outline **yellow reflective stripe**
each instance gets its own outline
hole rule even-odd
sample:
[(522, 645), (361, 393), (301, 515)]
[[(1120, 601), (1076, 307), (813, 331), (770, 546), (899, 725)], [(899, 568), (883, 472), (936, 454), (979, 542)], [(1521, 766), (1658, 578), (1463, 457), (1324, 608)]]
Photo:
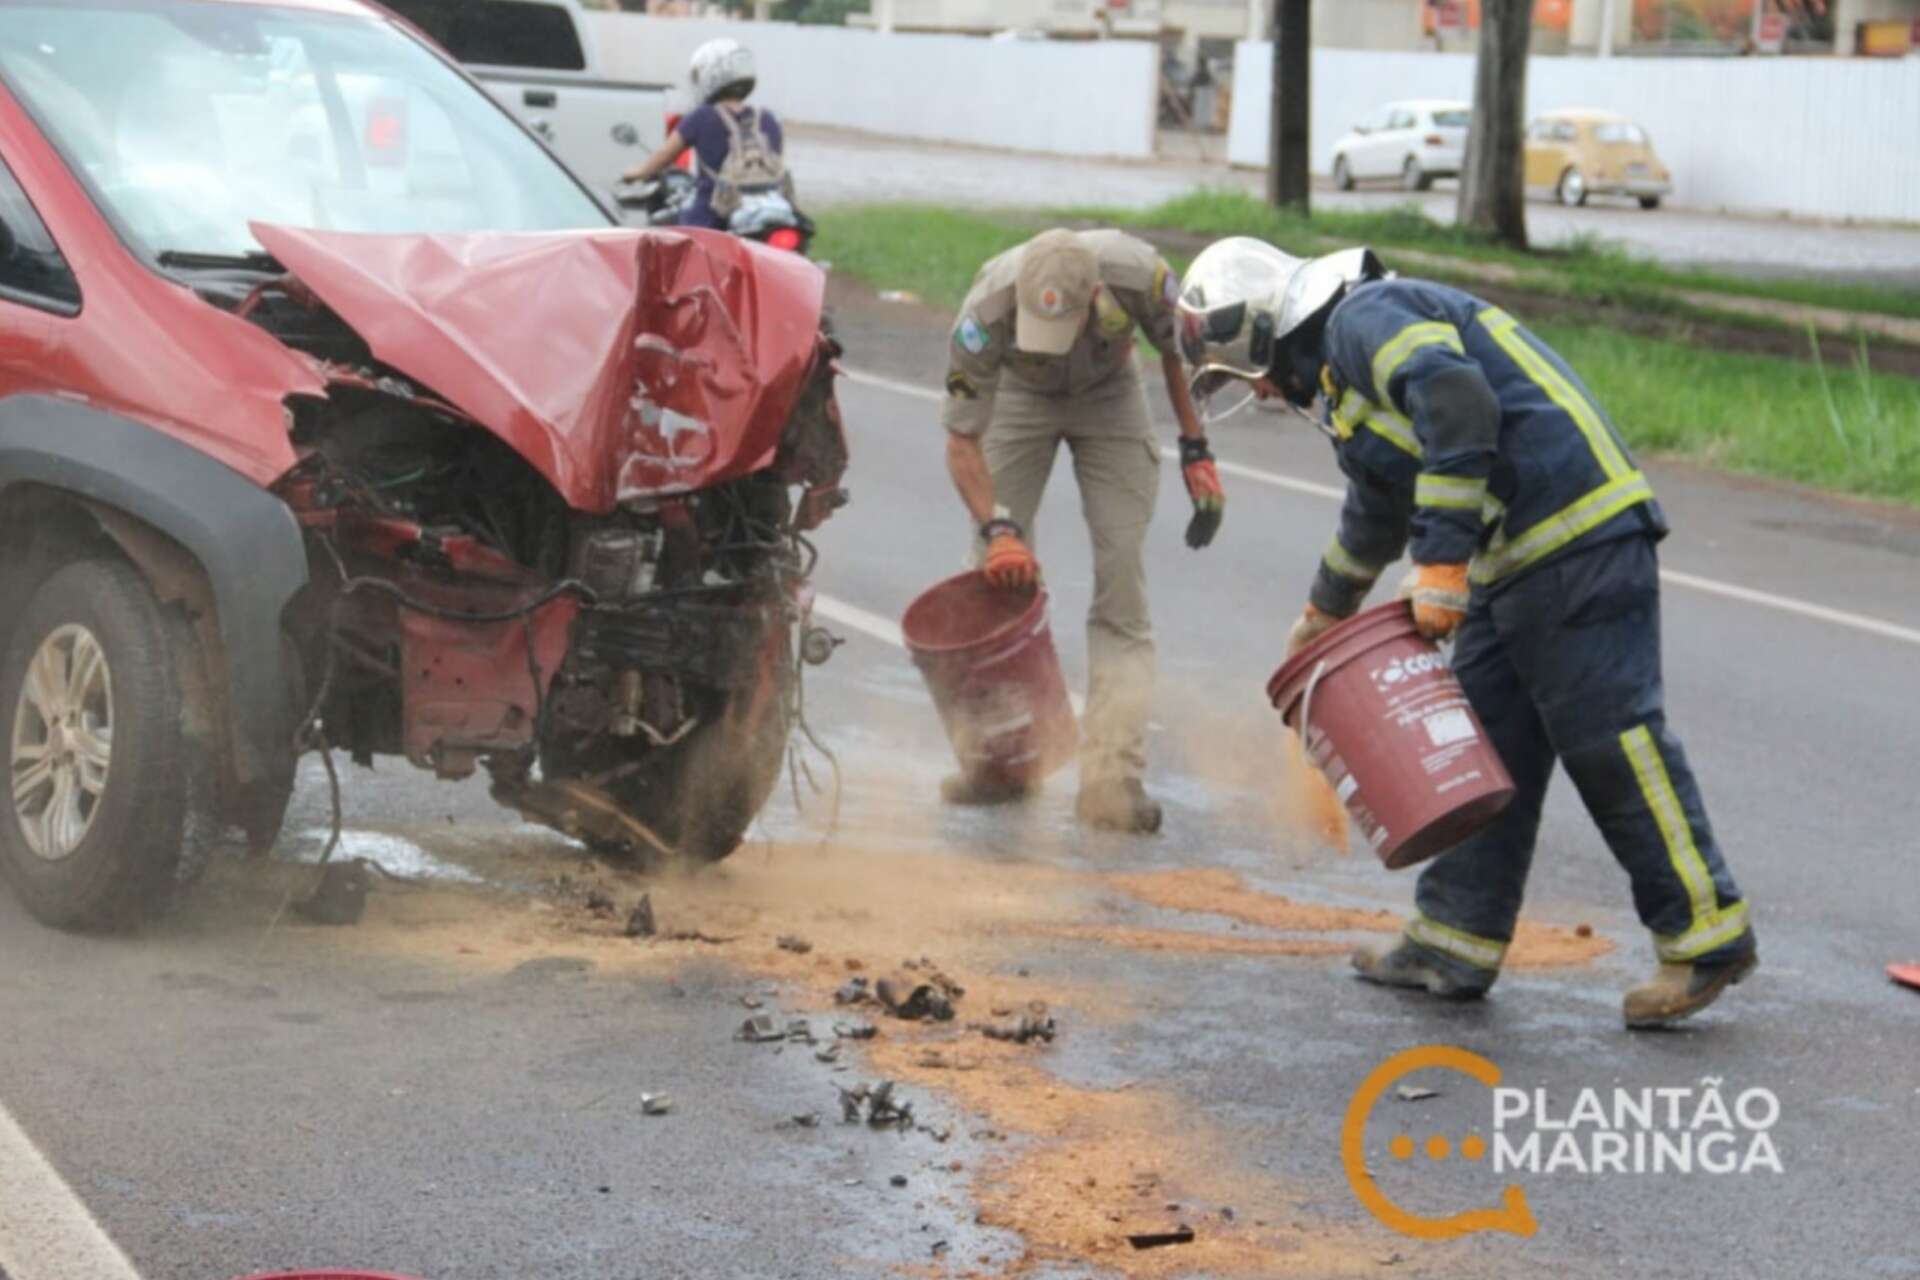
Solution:
[(1474, 559), (1471, 572), (1472, 581), (1483, 584), (1499, 580), (1556, 551), (1633, 506), (1653, 499), (1652, 485), (1637, 471), (1599, 487), (1560, 511), (1535, 524), (1518, 537), (1508, 541), (1501, 535)]
[(1479, 937), (1440, 923), (1421, 913), (1410, 920), (1405, 929), (1405, 937), (1419, 944), (1448, 955), (1481, 970), (1497, 970), (1501, 966), (1508, 944), (1498, 940)]
[(1424, 451), (1409, 420), (1390, 409), (1374, 408), (1362, 425), (1416, 459), (1424, 458)]
[(1336, 432), (1343, 441), (1349, 439), (1358, 425), (1366, 418), (1372, 407), (1364, 395), (1355, 389), (1349, 389), (1337, 401), (1333, 414), (1333, 422)]
[(1375, 392), (1384, 403), (1391, 401), (1390, 382), (1395, 372), (1416, 351), (1429, 346), (1445, 346), (1464, 356), (1464, 347), (1459, 333), (1451, 324), (1437, 321), (1426, 321), (1408, 325), (1375, 352), (1372, 368)]
[(1644, 799), (1659, 829), (1670, 860), (1688, 892), (1694, 924), (1690, 934), (1719, 910), (1714, 883), (1696, 844), (1682, 804), (1671, 782), (1669, 772), (1649, 729), (1643, 725), (1621, 734), (1620, 742), (1634, 770)]
[(1737, 940), (1748, 928), (1748, 905), (1744, 900), (1724, 909), (1713, 912), (1705, 920), (1697, 920), (1684, 934), (1673, 936), (1655, 935), (1656, 954), (1661, 961), (1674, 962), (1690, 961)]
[(1597, 461), (1610, 479), (1619, 479), (1631, 471), (1630, 465), (1611, 429), (1588, 399), (1518, 332), (1518, 320), (1498, 308), (1488, 308), (1479, 314), (1480, 321), (1491, 337), (1580, 429)]
[(1486, 480), (1482, 478), (1470, 478), (1423, 474), (1417, 478), (1415, 489), (1415, 505), (1422, 507), (1478, 511), (1482, 509), (1486, 494)]
[(1342, 545), (1336, 535), (1323, 554), (1323, 560), (1327, 567), (1340, 576), (1369, 584), (1376, 581), (1384, 566), (1370, 564), (1355, 557)]

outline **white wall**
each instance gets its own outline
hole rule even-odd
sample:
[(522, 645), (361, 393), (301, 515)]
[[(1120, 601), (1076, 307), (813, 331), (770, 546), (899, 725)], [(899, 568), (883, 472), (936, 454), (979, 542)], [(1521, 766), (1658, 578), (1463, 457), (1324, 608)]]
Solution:
[(684, 85), (691, 51), (702, 42), (722, 35), (737, 38), (753, 50), (761, 75), (756, 97), (787, 119), (899, 136), (1066, 155), (1144, 158), (1153, 155), (1158, 51), (1150, 43), (1131, 41), (1070, 42), (1010, 41), (928, 34), (890, 34), (840, 27), (693, 19), (658, 19), (636, 14), (590, 13), (604, 73), (613, 78)]
[[(1878, 61), (1799, 58), (1534, 58), (1528, 72), (1528, 113), (1578, 105), (1622, 111), (1646, 128), (1675, 177), (1674, 203), (1693, 207), (1873, 220), (1920, 221), (1920, 59)], [(1400, 54), (1318, 49), (1313, 51), (1311, 157), (1316, 173), (1329, 170), (1332, 145), (1354, 122), (1389, 98), (1472, 97), (1473, 57), (1465, 54)], [(1228, 157), (1235, 164), (1264, 168), (1267, 152), (1271, 49), (1266, 43), (1242, 43), (1238, 48)]]

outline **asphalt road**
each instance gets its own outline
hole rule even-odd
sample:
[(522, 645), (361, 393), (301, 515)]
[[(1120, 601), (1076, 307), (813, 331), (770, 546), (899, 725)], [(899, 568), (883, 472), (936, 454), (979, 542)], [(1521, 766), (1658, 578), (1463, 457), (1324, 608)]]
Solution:
[[(940, 319), (840, 291), (838, 320), (851, 367), (900, 384), (844, 383), (857, 499), (824, 533), (819, 584), (848, 643), (809, 687), (810, 715), (846, 770), (839, 831), (818, 845), (825, 804), (776, 799), (762, 840), (706, 876), (654, 879), (594, 866), (565, 841), (497, 812), (477, 786), (439, 784), (395, 764), (348, 776), (349, 851), (440, 878), (425, 886), (378, 882), (368, 922), (350, 930), (270, 921), (321, 842), (326, 796), (311, 772), (277, 862), (221, 869), (187, 911), (133, 939), (80, 938), (45, 931), (0, 897), (0, 1116), (10, 1113), (141, 1277), (198, 1280), (280, 1267), (359, 1264), (439, 1278), (740, 1276), (1033, 1275), (1920, 1276), (1910, 1205), (1920, 1093), (1920, 997), (1889, 985), (1881, 967), (1920, 955), (1920, 880), (1912, 866), (1912, 726), (1920, 632), (1920, 521), (1656, 465), (1676, 533), (1662, 551), (1667, 570), (1764, 594), (1752, 599), (1671, 583), (1665, 599), (1669, 701), (1763, 938), (1759, 975), (1681, 1033), (1629, 1036), (1618, 1027), (1618, 996), (1650, 963), (1620, 876), (1563, 782), (1550, 798), (1528, 918), (1564, 929), (1480, 1005), (1444, 1006), (1355, 984), (1339, 952), (1410, 897), (1411, 880), (1325, 846), (1262, 690), (1333, 518), (1331, 457), (1313, 434), (1257, 413), (1216, 430), (1231, 502), (1220, 543), (1197, 555), (1180, 543), (1186, 500), (1167, 465), (1150, 557), (1161, 654), (1150, 781), (1169, 809), (1159, 838), (1085, 837), (1072, 826), (1070, 776), (1024, 808), (956, 815), (932, 803), (947, 751), (912, 669), (885, 631), (915, 592), (958, 565), (965, 534), (941, 468), (935, 413)], [(1585, 1088), (1766, 1088), (1777, 1094), (1780, 1173), (1493, 1173), (1483, 1164), (1396, 1161), (1392, 1136), (1491, 1134), (1488, 1091), (1450, 1072), (1422, 1075), (1438, 1097), (1384, 1101), (1365, 1134), (1365, 1159), (1386, 1194), (1422, 1214), (1492, 1206), (1508, 1181), (1525, 1188), (1539, 1231), (1434, 1242), (1394, 1234), (1360, 1208), (1340, 1167), (1341, 1124), (1353, 1091), (1390, 1054), (1434, 1042), (1477, 1051), (1563, 1112)], [(871, 975), (925, 954), (966, 984), (959, 1022), (931, 1030), (882, 1018), (880, 1038), (821, 1062), (849, 959)], [(1061, 470), (1040, 521), (1056, 634), (1071, 679), (1083, 679), (1088, 561), (1069, 474)], [(62, 1214), (18, 1222), (0, 1199), (0, 1262), (16, 1280), (108, 1275), (60, 1244), (85, 1234)], [(925, 1130), (840, 1125), (836, 1084), (898, 1078)], [(1041, 998), (1061, 1027), (1053, 1044), (993, 1045), (966, 1026)], [(821, 1045), (740, 1043), (743, 996), (780, 1020), (807, 1017)], [(721, 941), (626, 941), (618, 921), (644, 890), (668, 932), (689, 927)], [(1121, 1236), (1185, 1222), (1194, 1244), (1134, 1252)], [(669, 1114), (645, 1115), (642, 1092), (670, 1094)], [(588, 888), (614, 900), (613, 919), (586, 906)]]
[[(811, 206), (872, 202), (919, 201), (974, 207), (1090, 206), (1142, 208), (1206, 187), (1263, 192), (1264, 175), (1182, 155), (1180, 135), (1165, 135), (1162, 157), (1152, 162), (1069, 159), (869, 136), (798, 126), (791, 131), (790, 160), (802, 197)], [(1629, 200), (1596, 197), (1587, 207), (1566, 208), (1539, 194), (1528, 202), (1528, 230), (1536, 245), (1551, 246), (1585, 236), (1615, 241), (1639, 257), (1761, 276), (1812, 276), (1920, 286), (1920, 229), (1730, 215), (1714, 211), (1668, 207), (1648, 213)], [(1382, 209), (1414, 200), (1436, 221), (1451, 222), (1457, 195), (1450, 180), (1418, 196), (1384, 184), (1342, 194), (1323, 182), (1313, 196), (1316, 207)]]

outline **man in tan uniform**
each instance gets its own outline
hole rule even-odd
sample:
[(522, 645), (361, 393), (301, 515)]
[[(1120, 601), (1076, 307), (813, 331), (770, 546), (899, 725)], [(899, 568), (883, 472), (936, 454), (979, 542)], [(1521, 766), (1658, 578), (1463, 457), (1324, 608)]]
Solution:
[[(1154, 651), (1142, 553), (1157, 494), (1159, 458), (1135, 354), (1136, 326), (1159, 352), (1165, 384), (1180, 425), (1183, 472), (1195, 510), (1186, 541), (1196, 549), (1210, 543), (1223, 516), (1224, 500), (1214, 463), (1187, 389), (1175, 333), (1178, 280), (1151, 246), (1121, 232), (1052, 230), (987, 262), (978, 273), (952, 333), (944, 413), (949, 471), (980, 535), (982, 568), (995, 585), (1011, 590), (1034, 590), (1040, 575), (1029, 541), (1036, 511), (1062, 441), (1071, 453), (1094, 550), (1094, 591), (1089, 617), (1090, 684), (1083, 733), (1078, 818), (1099, 828), (1157, 832), (1162, 811), (1143, 789), (1144, 734), (1154, 679)], [(1015, 798), (962, 776), (946, 779), (942, 794), (950, 803), (987, 803)]]

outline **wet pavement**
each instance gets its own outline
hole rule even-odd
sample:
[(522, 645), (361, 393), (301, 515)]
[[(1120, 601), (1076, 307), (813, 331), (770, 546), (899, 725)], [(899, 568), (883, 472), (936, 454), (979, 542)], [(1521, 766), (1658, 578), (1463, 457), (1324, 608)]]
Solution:
[[(274, 917), (287, 891), (305, 886), (326, 829), (325, 791), (310, 768), (275, 863), (222, 868), (186, 912), (134, 939), (80, 938), (44, 931), (0, 895), (0, 1098), (148, 1280), (196, 1280), (301, 1264), (378, 1266), (432, 1277), (1221, 1276), (1920, 1276), (1909, 1206), (1920, 1095), (1920, 998), (1885, 981), (1884, 963), (1920, 956), (1920, 880), (1911, 865), (1913, 642), (1682, 586), (1666, 594), (1670, 705), (1763, 938), (1761, 972), (1685, 1031), (1626, 1035), (1617, 999), (1649, 966), (1622, 879), (1563, 784), (1551, 798), (1515, 965), (1484, 1004), (1444, 1006), (1355, 983), (1344, 950), (1386, 936), (1412, 882), (1322, 838), (1325, 812), (1261, 694), (1336, 511), (1330, 500), (1228, 474), (1228, 522), (1213, 549), (1188, 552), (1177, 472), (1165, 465), (1149, 560), (1160, 649), (1149, 784), (1168, 807), (1160, 837), (1088, 836), (1073, 826), (1071, 773), (1024, 807), (955, 813), (932, 803), (948, 750), (910, 662), (882, 638), (838, 624), (848, 643), (809, 683), (809, 713), (845, 772), (840, 829), (823, 842), (824, 799), (781, 793), (749, 847), (705, 876), (645, 877), (592, 863), (567, 841), (496, 810), (479, 786), (439, 784), (394, 762), (346, 775), (350, 849), (419, 882), (375, 879), (366, 923), (334, 930)], [(1480, 1053), (1564, 1115), (1584, 1089), (1772, 1090), (1780, 1173), (1494, 1172), (1489, 1161), (1397, 1157), (1392, 1139), (1492, 1137), (1488, 1089), (1449, 1071), (1417, 1076), (1436, 1097), (1380, 1102), (1359, 1149), (1376, 1185), (1407, 1211), (1434, 1216), (1497, 1205), (1507, 1183), (1523, 1187), (1539, 1230), (1435, 1242), (1392, 1232), (1363, 1210), (1341, 1165), (1342, 1124), (1352, 1095), (1390, 1054), (1436, 1042)], [(1655, 466), (1676, 532), (1662, 554), (1670, 569), (1920, 629), (1920, 521), (1876, 510)], [(864, 382), (844, 384), (856, 499), (821, 535), (823, 593), (886, 620), (961, 559), (966, 533), (943, 472), (932, 399)], [(850, 366), (920, 389), (937, 386), (941, 317), (840, 287), (835, 307)], [(1090, 559), (1064, 467), (1038, 521), (1056, 634), (1070, 680), (1083, 683)], [(1215, 430), (1223, 459), (1313, 485), (1337, 480), (1323, 442), (1281, 419), (1252, 414)], [(853, 976), (932, 982), (936, 971), (962, 986), (953, 1022), (909, 1022), (832, 998)], [(839, 1091), (888, 1078), (913, 1105), (913, 1128), (842, 1124)], [(1058, 1028), (1053, 1041), (991, 1041), (976, 1024), (1016, 1021), (1037, 1002)], [(626, 939), (623, 923), (644, 892), (660, 928), (719, 940)], [(756, 1015), (807, 1022), (814, 1042), (736, 1038)], [(1142, 1251), (1127, 1240), (1185, 1228), (1195, 1239)], [(872, 1041), (834, 1037), (857, 1019), (879, 1028)], [(642, 1094), (668, 1094), (668, 1113), (647, 1115)]]
[[(819, 128), (790, 129), (790, 159), (801, 194), (810, 206), (915, 201), (983, 208), (1086, 206), (1142, 208), (1203, 188), (1229, 188), (1258, 194), (1264, 191), (1264, 175), (1191, 157), (1178, 135), (1163, 135), (1163, 155), (1153, 163), (1060, 158), (875, 137)], [(1746, 216), (1673, 208), (1643, 212), (1634, 201), (1595, 198), (1588, 207), (1568, 208), (1538, 196), (1528, 203), (1529, 233), (1538, 246), (1552, 246), (1587, 236), (1617, 242), (1635, 255), (1677, 265), (1703, 266), (1759, 276), (1814, 276), (1920, 287), (1920, 228), (1871, 226)], [(1410, 194), (1388, 186), (1341, 193), (1323, 182), (1312, 196), (1317, 207), (1329, 209), (1384, 209), (1414, 200), (1436, 221), (1451, 222), (1456, 198), (1454, 184), (1444, 181), (1428, 194)]]

